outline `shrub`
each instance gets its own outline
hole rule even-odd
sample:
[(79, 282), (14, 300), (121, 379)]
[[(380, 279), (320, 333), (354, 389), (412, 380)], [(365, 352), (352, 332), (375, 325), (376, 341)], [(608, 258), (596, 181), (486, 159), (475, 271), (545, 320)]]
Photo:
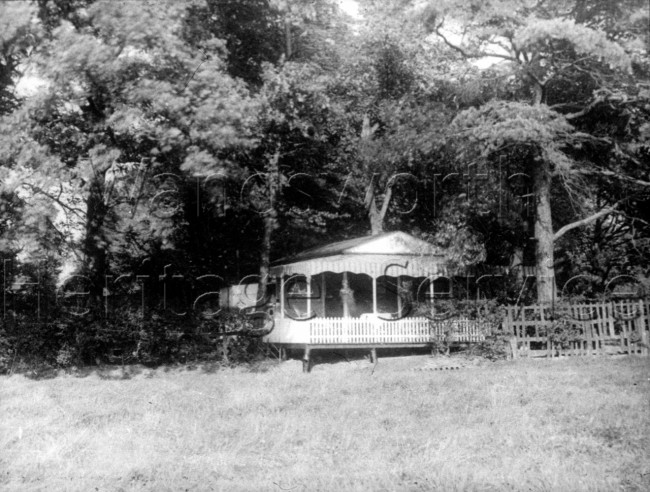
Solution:
[[(6, 321), (0, 334), (0, 372), (7, 372), (12, 364), (24, 371), (40, 367), (55, 367), (66, 368), (76, 365), (90, 365), (104, 363), (139, 363), (150, 365), (178, 362), (182, 363), (223, 361), (229, 364), (248, 363), (265, 356), (266, 351), (260, 337), (265, 326), (260, 320), (245, 313), (225, 310), (209, 319), (187, 316), (181, 317), (171, 313), (142, 313), (141, 309), (126, 307), (107, 316), (102, 312), (92, 312), (82, 316), (74, 316), (56, 313), (47, 319), (29, 318), (25, 316), (13, 316)], [(224, 336), (229, 343), (223, 344)]]
[(259, 338), (238, 335), (240, 336), (225, 336), (221, 342), (222, 346), (221, 353), (222, 362), (229, 365), (236, 365), (250, 363), (264, 358), (268, 355), (266, 347)]
[(11, 371), (12, 364), (15, 357), (15, 351), (5, 332), (2, 330), (0, 333), (0, 374), (5, 374)]
[(570, 315), (571, 311), (571, 306), (567, 303), (560, 303), (551, 312), (544, 327), (540, 331), (541, 336), (547, 336), (550, 344), (556, 349), (562, 348), (564, 349), (570, 347), (571, 342), (583, 340), (583, 331), (580, 322), (572, 319)]
[(511, 353), (510, 342), (511, 336), (504, 333), (494, 333), (486, 337), (484, 341), (472, 345), (468, 350), (468, 354), (479, 356), (492, 361), (506, 359), (510, 357)]
[(64, 368), (68, 368), (74, 365), (76, 360), (77, 356), (76, 350), (71, 346), (66, 343), (60, 348), (56, 358), (56, 362), (58, 366)]

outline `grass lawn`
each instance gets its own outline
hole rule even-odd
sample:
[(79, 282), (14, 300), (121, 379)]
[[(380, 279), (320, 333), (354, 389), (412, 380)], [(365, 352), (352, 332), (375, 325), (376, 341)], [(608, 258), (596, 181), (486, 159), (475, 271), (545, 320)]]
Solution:
[(376, 368), (363, 359), (316, 365), (311, 374), (302, 374), (300, 361), (268, 362), (254, 368), (216, 369), (205, 368), (113, 369), (39, 380), (15, 376), (0, 377), (0, 490), (87, 491), (319, 490), (564, 491), (593, 490), (650, 490), (650, 358), (624, 357), (487, 362), (453, 371), (415, 371), (425, 366), (428, 356), (381, 358)]

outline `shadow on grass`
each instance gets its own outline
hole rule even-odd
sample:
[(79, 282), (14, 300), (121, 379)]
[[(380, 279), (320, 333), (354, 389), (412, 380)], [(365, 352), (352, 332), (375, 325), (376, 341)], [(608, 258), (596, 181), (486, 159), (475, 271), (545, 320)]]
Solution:
[[(59, 377), (66, 377), (85, 378), (93, 376), (103, 380), (128, 380), (138, 376), (151, 378), (158, 374), (165, 374), (175, 371), (194, 371), (206, 374), (214, 374), (227, 368), (236, 368), (244, 372), (253, 373), (266, 373), (282, 365), (278, 358), (269, 355), (258, 357), (245, 362), (235, 362), (228, 364), (221, 360), (212, 360), (180, 362), (154, 365), (138, 364), (107, 364), (93, 365), (63, 369), (46, 363), (34, 364), (29, 369), (25, 366), (13, 372), (34, 380), (51, 379)], [(357, 365), (364, 362), (370, 363), (370, 349), (347, 349), (312, 350), (311, 356), (314, 366), (319, 365), (332, 366), (340, 364), (350, 364)], [(379, 361), (380, 359), (428, 355), (432, 352), (427, 348), (377, 348)], [(301, 361), (304, 353), (302, 349), (292, 349), (287, 351), (287, 360)]]
[[(317, 350), (313, 351), (311, 356), (314, 365), (331, 365), (343, 363), (347, 363), (351, 364), (366, 361), (370, 363), (370, 349), (333, 349), (331, 350)], [(400, 357), (430, 355), (431, 351), (427, 348), (378, 348), (377, 353), (378, 359), (387, 358), (396, 358)], [(296, 353), (291, 355), (298, 358), (302, 358), (302, 351), (296, 351)]]

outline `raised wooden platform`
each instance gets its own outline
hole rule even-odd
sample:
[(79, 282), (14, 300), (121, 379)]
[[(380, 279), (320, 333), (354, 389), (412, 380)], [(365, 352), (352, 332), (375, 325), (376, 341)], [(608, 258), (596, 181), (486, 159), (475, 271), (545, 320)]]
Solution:
[(373, 344), (426, 344), (443, 340), (465, 342), (478, 342), (483, 341), (490, 328), (488, 324), (472, 320), (455, 319), (436, 321), (423, 317), (389, 319), (376, 316), (368, 316), (359, 318), (314, 318), (303, 320), (297, 320), (289, 318), (276, 319), (273, 331), (264, 338), (266, 342), (276, 344), (292, 344), (315, 345), (347, 344), (363, 346)]
[(366, 315), (360, 318), (314, 318), (303, 320), (287, 318), (275, 320), (276, 325), (270, 334), (264, 338), (266, 342), (277, 346), (281, 357), (286, 349), (304, 349), (303, 369), (308, 373), (311, 368), (310, 353), (315, 350), (355, 349), (370, 350), (372, 362), (376, 360), (376, 349), (381, 348), (399, 348), (434, 347), (440, 343), (453, 344), (474, 343), (484, 341), (490, 327), (487, 324), (471, 320), (459, 319), (436, 321), (423, 317), (392, 319), (377, 315)]

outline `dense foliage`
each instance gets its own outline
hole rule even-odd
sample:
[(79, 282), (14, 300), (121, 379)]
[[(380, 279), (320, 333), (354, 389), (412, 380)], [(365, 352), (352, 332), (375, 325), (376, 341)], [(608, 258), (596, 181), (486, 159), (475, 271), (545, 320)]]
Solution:
[[(148, 357), (158, 360), (180, 358), (181, 344), (170, 343), (171, 332), (200, 334), (201, 316), (220, 287), (243, 280), (265, 287), (270, 261), (325, 242), (393, 230), (405, 230), (445, 248), (455, 271), (472, 271), (472, 278), (497, 273), (501, 279), (486, 294), (502, 302), (551, 301), (564, 294), (593, 296), (604, 293), (615, 280), (627, 275), (647, 283), (650, 254), (650, 47), (647, 4), (643, 1), (569, 0), (502, 0), (486, 3), (451, 0), (424, 2), (359, 0), (361, 16), (349, 17), (336, 1), (279, 0), (115, 2), (99, 0), (40, 0), (1, 3), (0, 68), (0, 249), (4, 279), (0, 364), (19, 347), (23, 354), (44, 352), (61, 365), (122, 353), (141, 353), (146, 338)], [(142, 303), (140, 318), (131, 318), (130, 310), (101, 311), (65, 321), (61, 298), (100, 307), (125, 295)], [(27, 313), (31, 318), (26, 342), (17, 342), (13, 334)], [(536, 277), (533, 291), (528, 291), (523, 266), (531, 267)], [(183, 314), (176, 321), (162, 322), (171, 312)], [(478, 296), (476, 284), (462, 295)]]

